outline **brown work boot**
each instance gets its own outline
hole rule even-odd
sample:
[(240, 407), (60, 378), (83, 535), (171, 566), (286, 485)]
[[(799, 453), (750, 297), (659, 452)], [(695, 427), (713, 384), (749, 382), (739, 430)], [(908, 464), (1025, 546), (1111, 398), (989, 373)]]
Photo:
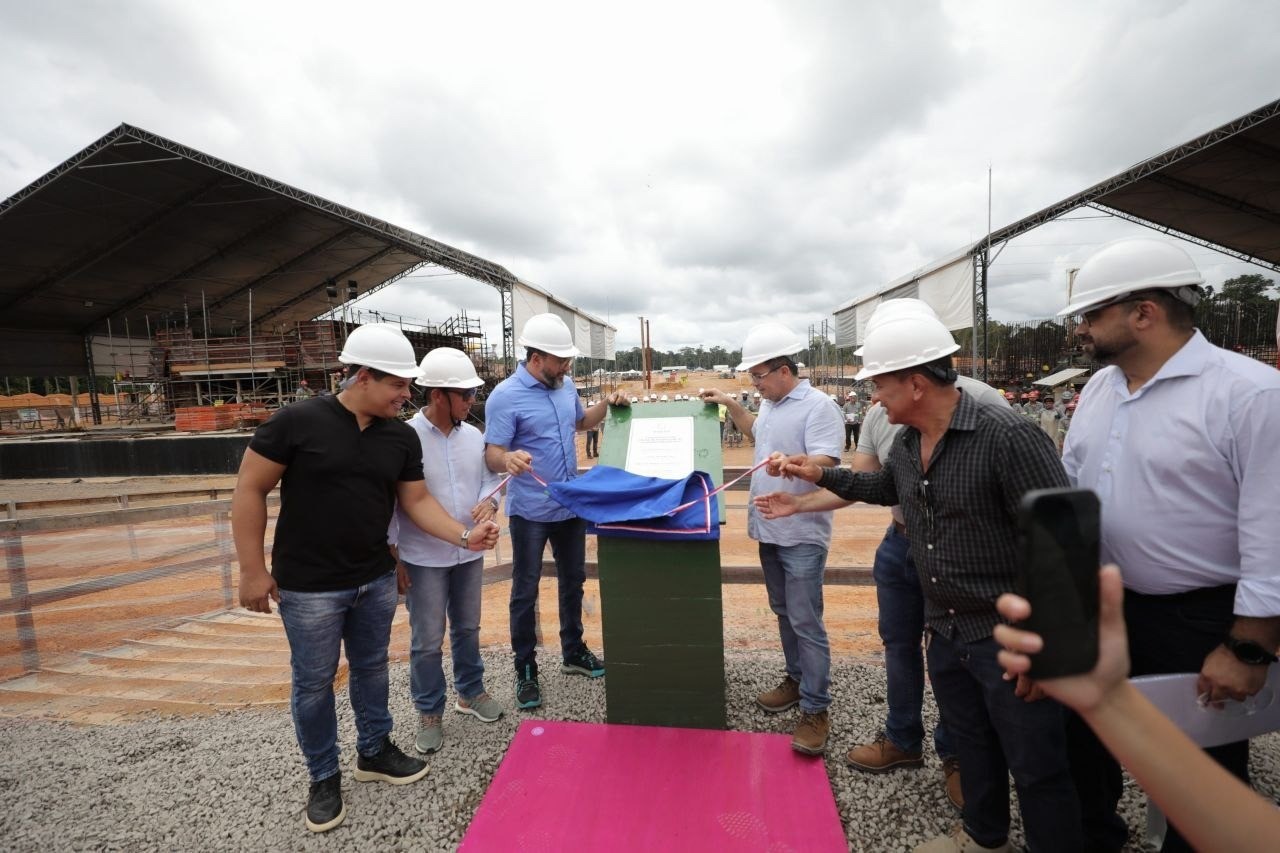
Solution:
[(828, 713), (825, 709), (815, 713), (803, 712), (793, 734), (792, 746), (793, 750), (808, 755), (822, 755), (825, 750), (830, 726)]
[(882, 734), (872, 743), (856, 746), (847, 753), (847, 763), (851, 768), (873, 773), (881, 773), (901, 767), (919, 767), (923, 765), (922, 752), (909, 753), (900, 749), (890, 741), (886, 735)]
[(964, 800), (961, 785), (960, 766), (959, 759), (953, 756), (943, 759), (942, 763), (945, 789), (948, 801), (958, 810), (963, 811)]
[(759, 707), (770, 713), (780, 713), (800, 704), (800, 684), (786, 675), (779, 685), (771, 690), (758, 694), (756, 701)]

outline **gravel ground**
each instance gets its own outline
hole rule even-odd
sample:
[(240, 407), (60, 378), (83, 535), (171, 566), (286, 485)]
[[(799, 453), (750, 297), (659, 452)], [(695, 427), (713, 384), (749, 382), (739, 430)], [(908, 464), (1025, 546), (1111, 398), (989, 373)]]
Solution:
[[(305, 773), (287, 710), (234, 712), (199, 718), (168, 718), (117, 726), (87, 728), (41, 721), (7, 720), (0, 724), (0, 788), (6, 805), (0, 812), (0, 846), (10, 850), (348, 850), (447, 850), (457, 846), (520, 720), (526, 717), (603, 722), (604, 683), (559, 674), (548, 667), (542, 678), (547, 705), (532, 714), (509, 712), (489, 726), (450, 712), (446, 717), (446, 747), (431, 759), (431, 771), (424, 781), (409, 787), (355, 783), (349, 768), (354, 759), (354, 727), (344, 691), (338, 702), (348, 816), (343, 827), (321, 836), (306, 832), (302, 818), (306, 792)], [(852, 772), (842, 764), (845, 749), (876, 734), (884, 703), (884, 669), (838, 661), (833, 663), (833, 732), (827, 767), (851, 851), (904, 850), (955, 825), (958, 817), (943, 797), (940, 766), (931, 754), (925, 769), (874, 776)], [(771, 718), (751, 706), (755, 692), (775, 685), (782, 661), (778, 654), (730, 652), (727, 659), (731, 729), (788, 733), (795, 719), (790, 713)], [(416, 728), (405, 665), (392, 665), (392, 710), (397, 723), (396, 741), (408, 751)], [(1255, 785), (1270, 798), (1280, 790), (1280, 735), (1255, 740)], [(513, 695), (507, 652), (485, 651), (490, 693), (510, 709)], [(1132, 828), (1142, 825), (1143, 795), (1130, 784), (1121, 806)], [(1014, 841), (1023, 841), (1015, 816)], [(936, 709), (925, 709), (931, 725)]]

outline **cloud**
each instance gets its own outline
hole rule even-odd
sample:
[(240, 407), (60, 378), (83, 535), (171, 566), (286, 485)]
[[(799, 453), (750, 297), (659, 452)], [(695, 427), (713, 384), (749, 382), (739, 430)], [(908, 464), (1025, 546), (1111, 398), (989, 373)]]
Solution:
[[(775, 317), (800, 330), (822, 323), (836, 306), (981, 238), (987, 231), (987, 173), (993, 169), (992, 222), (997, 228), (1275, 98), (1280, 56), (1271, 43), (1280, 26), (1280, 5), (1233, 0), (1151, 4), (1136, 0), (1089, 0), (1055, 6), (948, 0), (900, 5), (750, 0), (683, 4), (668, 0), (630, 7), (595, 4), (390, 4), (364, 16), (333, 0), (297, 7), (236, 0), (204, 5), (125, 0), (118, 2), (4, 4), (0, 9), (0, 74), (22, 84), (0, 88), (0, 194), (13, 193), (123, 120), (484, 257), (617, 326), (620, 348), (638, 343), (638, 314), (650, 317), (656, 346), (739, 345), (751, 324)], [(1084, 218), (1036, 230), (1005, 249), (991, 270), (992, 316), (1044, 317), (1056, 310), (1065, 290), (1065, 268), (1131, 225)], [(462, 311), (482, 319), (490, 341), (501, 340), (500, 303), (492, 287), (427, 268), (360, 303), (437, 323)], [(1197, 248), (1208, 277), (1238, 274), (1245, 266)]]

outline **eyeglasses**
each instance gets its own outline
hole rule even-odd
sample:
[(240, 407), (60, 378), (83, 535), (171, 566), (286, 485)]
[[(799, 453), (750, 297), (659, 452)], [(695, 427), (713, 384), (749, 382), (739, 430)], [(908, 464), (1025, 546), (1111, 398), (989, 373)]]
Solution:
[(753, 384), (759, 384), (765, 377), (781, 368), (782, 364), (759, 374), (748, 372), (748, 377)]
[(1107, 309), (1118, 305), (1128, 305), (1143, 301), (1149, 298), (1146, 294), (1132, 294), (1111, 302), (1107, 302), (1081, 314), (1075, 315), (1072, 319), (1076, 325), (1095, 323)]
[(459, 395), (463, 400), (474, 400), (477, 394), (477, 389), (473, 388), (467, 389), (451, 389), (445, 389), (447, 393)]

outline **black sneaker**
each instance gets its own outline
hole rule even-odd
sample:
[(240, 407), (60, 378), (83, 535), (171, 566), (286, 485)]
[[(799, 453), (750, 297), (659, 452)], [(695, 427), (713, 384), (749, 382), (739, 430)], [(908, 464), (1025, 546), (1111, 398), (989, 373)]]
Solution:
[(600, 660), (584, 646), (580, 651), (564, 659), (561, 672), (568, 674), (584, 675), (590, 678), (597, 678), (605, 675), (604, 663)]
[(340, 772), (325, 779), (311, 783), (306, 812), (306, 827), (313, 832), (325, 832), (338, 826), (345, 820), (345, 808), (341, 793), (341, 776)]
[(380, 752), (370, 757), (358, 755), (356, 764), (355, 779), (362, 782), (381, 781), (397, 785), (409, 784), (417, 781), (427, 774), (428, 769), (425, 762), (405, 755), (388, 737), (384, 739), (383, 746)]
[(537, 675), (532, 666), (526, 666), (522, 675), (517, 673), (516, 684), (516, 702), (517, 708), (526, 709), (537, 707), (543, 704)]

